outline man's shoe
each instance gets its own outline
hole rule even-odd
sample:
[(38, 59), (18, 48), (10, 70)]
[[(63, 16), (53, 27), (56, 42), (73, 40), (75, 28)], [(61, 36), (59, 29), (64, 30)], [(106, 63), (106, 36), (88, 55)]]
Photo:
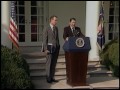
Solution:
[(52, 83), (52, 80), (47, 80), (47, 83)]
[(58, 80), (53, 79), (50, 81), (54, 82), (58, 82)]

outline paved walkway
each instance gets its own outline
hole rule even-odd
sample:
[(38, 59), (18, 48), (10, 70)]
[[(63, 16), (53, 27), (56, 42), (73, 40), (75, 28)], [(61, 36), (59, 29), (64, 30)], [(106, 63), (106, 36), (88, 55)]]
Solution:
[(66, 78), (60, 78), (56, 80), (59, 80), (59, 82), (55, 83), (50, 83), (52, 84), (47, 83), (45, 77), (42, 78), (38, 79), (36, 79), (32, 80), (34, 84), (36, 89), (103, 89), (103, 88), (107, 89), (105, 88), (110, 89), (118, 89), (119, 87), (119, 79), (114, 77), (93, 77), (87, 78), (87, 82), (88, 86), (77, 86), (73, 87), (67, 84), (66, 82)]

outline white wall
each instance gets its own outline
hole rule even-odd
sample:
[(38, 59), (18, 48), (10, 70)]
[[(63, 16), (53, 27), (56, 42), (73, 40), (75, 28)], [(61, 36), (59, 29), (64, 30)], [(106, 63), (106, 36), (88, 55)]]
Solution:
[(59, 31), (59, 36), (61, 47), (60, 51), (63, 52), (63, 51), (62, 47), (64, 43), (63, 36), (63, 31), (65, 26), (68, 26), (69, 20), (71, 17), (75, 17), (77, 21), (76, 25), (77, 23), (77, 27), (78, 26), (80, 27), (83, 34), (85, 34), (85, 20), (86, 22), (85, 18), (86, 14), (85, 15), (86, 11), (86, 2), (84, 1), (49, 1), (49, 17), (52, 15), (57, 15), (58, 17), (58, 24), (57, 24)]
[(10, 1), (2, 1), (1, 6), (2, 6), (1, 11), (1, 16), (2, 14), (1, 19), (1, 23), (2, 21), (1, 26), (1, 45), (7, 46), (8, 48), (12, 48), (12, 43), (9, 38), (8, 35), (9, 26), (10, 12)]

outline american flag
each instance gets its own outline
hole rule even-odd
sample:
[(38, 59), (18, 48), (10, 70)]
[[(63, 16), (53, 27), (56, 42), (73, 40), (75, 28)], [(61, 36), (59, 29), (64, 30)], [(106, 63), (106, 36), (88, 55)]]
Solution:
[(103, 6), (101, 6), (99, 18), (97, 32), (97, 45), (99, 50), (102, 50), (104, 47), (105, 41), (104, 28), (104, 17)]
[(17, 26), (16, 22), (17, 24), (16, 20), (16, 16), (15, 3), (17, 1), (11, 1), (11, 11), (10, 22), (9, 33), (9, 37), (13, 43), (17, 48), (19, 48), (18, 39), (18, 33)]

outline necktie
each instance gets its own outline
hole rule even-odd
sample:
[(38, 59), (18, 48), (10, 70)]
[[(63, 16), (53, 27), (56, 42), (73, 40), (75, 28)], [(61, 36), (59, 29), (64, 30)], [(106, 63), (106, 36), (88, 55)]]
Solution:
[(53, 27), (53, 32), (55, 36), (55, 27)]
[(74, 27), (73, 30), (73, 34), (75, 37), (76, 33)]
[[(57, 29), (55, 27), (53, 27), (53, 33), (54, 33), (55, 39), (56, 40), (56, 45), (55, 46), (56, 47), (58, 45), (58, 40), (56, 39), (57, 36), (56, 36), (57, 34), (55, 34), (55, 30)], [(58, 33), (56, 32), (56, 33)]]

